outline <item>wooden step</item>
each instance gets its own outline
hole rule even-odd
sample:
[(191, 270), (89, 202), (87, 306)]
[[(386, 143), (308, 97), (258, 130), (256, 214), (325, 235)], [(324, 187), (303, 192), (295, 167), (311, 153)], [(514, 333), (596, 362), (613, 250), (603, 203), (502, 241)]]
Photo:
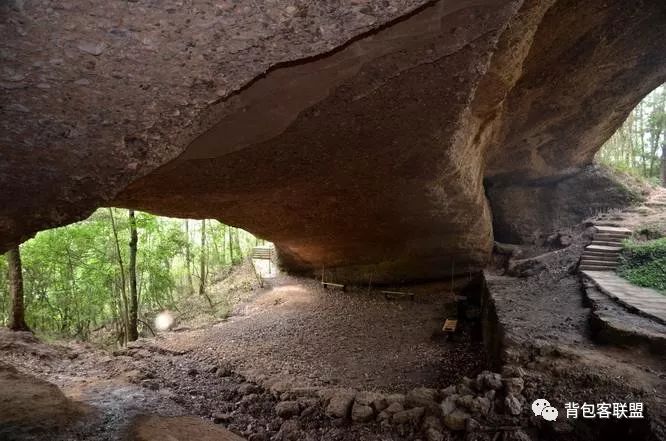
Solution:
[(615, 247), (622, 247), (622, 242), (608, 241), (596, 240), (596, 239), (592, 241), (591, 245), (597, 245)]
[(597, 250), (593, 248), (594, 249), (588, 249), (584, 250), (584, 253), (594, 254), (603, 255), (610, 255), (619, 256), (621, 251), (622, 250)]
[(616, 267), (609, 266), (593, 265), (585, 264), (584, 266), (582, 263), (579, 267), (579, 271), (614, 271)]
[(631, 230), (625, 228), (605, 225), (595, 225), (594, 229), (595, 227), (596, 232), (601, 233), (610, 233), (623, 234), (628, 236), (632, 234)]
[(583, 259), (581, 259), (581, 261), (580, 265), (592, 265), (607, 266), (616, 267), (620, 264), (617, 262), (605, 261), (601, 260)]
[(622, 241), (629, 237), (625, 235), (616, 234), (603, 233), (599, 234), (595, 234), (594, 237), (595, 240), (609, 240)]
[(583, 253), (582, 257), (581, 255), (581, 260), (597, 260), (602, 261), (617, 262), (618, 260), (618, 256), (614, 256), (598, 255)]
[(586, 247), (585, 250), (598, 251), (603, 251), (618, 252), (622, 250), (622, 247), (614, 246), (607, 246), (603, 245), (591, 244)]
[(584, 259), (601, 260), (607, 260), (612, 262), (616, 262), (620, 260), (619, 256), (607, 256), (591, 254), (583, 254), (580, 259)]

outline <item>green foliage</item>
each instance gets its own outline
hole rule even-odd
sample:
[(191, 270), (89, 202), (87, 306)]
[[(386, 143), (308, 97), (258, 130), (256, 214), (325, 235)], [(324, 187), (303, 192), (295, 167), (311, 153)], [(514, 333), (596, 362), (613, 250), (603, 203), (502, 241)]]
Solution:
[[(21, 245), (27, 322), (31, 328), (46, 338), (73, 337), (88, 341), (94, 331), (103, 327), (112, 335), (118, 332), (122, 305), (122, 280), (109, 209), (100, 209), (85, 220), (68, 226), (40, 232), (36, 237)], [(258, 240), (247, 232), (224, 225), (216, 221), (207, 221), (205, 248), (201, 247), (201, 221), (188, 220), (189, 238), (183, 220), (164, 218), (136, 211), (138, 239), (137, 268), (137, 288), (139, 300), (139, 317), (148, 322), (159, 310), (176, 309), (184, 297), (191, 295), (189, 280), (199, 281), (199, 271), (202, 253), (206, 255), (206, 274), (214, 275), (231, 265), (239, 263)], [(112, 209), (118, 236), (118, 243), (125, 273), (129, 258), (129, 226), (127, 210)], [(4, 256), (0, 256), (0, 325), (7, 321), (9, 302), (6, 261)], [(190, 263), (186, 262), (186, 248), (190, 254)], [(219, 314), (223, 316), (229, 313), (222, 308)]]
[(597, 161), (629, 174), (646, 179), (653, 185), (659, 185), (660, 181), (661, 158), (666, 140), (666, 85), (662, 85), (646, 96), (630, 114), (624, 123), (608, 141), (601, 148), (596, 157)]
[(633, 283), (637, 285), (656, 289), (666, 294), (666, 238), (660, 239), (644, 242), (627, 241), (621, 257), (621, 264), (619, 268), (620, 275)]

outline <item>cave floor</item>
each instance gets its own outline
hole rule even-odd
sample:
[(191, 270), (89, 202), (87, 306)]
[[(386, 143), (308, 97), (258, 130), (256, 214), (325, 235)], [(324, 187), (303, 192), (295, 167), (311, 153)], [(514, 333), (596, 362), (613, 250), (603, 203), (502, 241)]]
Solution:
[(475, 376), (483, 367), (483, 344), (472, 340), (467, 330), (450, 341), (440, 331), (445, 319), (455, 311), (454, 298), (447, 283), (437, 283), (414, 286), (408, 289), (416, 293), (415, 300), (403, 299), (388, 300), (376, 289), (351, 288), (344, 291), (323, 289), (317, 281), (281, 275), (252, 300), (239, 306), (228, 321), (217, 324), (210, 328), (170, 334), (159, 343), (170, 350), (195, 352), (212, 361), (224, 360), (233, 364), (236, 370), (249, 378), (263, 379), (273, 377), (307, 386), (331, 386), (399, 393), (414, 387), (440, 387), (465, 376)]
[[(127, 348), (112, 353), (81, 343), (48, 344), (36, 341), (30, 336), (3, 331), (0, 335), (0, 372), (14, 366), (21, 372), (57, 385), (68, 398), (84, 405), (88, 410), (84, 419), (50, 435), (53, 441), (74, 439), (97, 440), (126, 439), (131, 422), (142, 415), (178, 416), (195, 415), (211, 420), (233, 412), (233, 418), (224, 424), (236, 433), (256, 433), (258, 427), (277, 433), (282, 422), (275, 414), (276, 396), (269, 391), (276, 384), (296, 388), (347, 388), (404, 393), (419, 386), (442, 388), (456, 382), (464, 375), (472, 377), (482, 370), (485, 362), (482, 344), (472, 339), (466, 327), (453, 340), (439, 333), (444, 320), (454, 310), (453, 295), (448, 284), (419, 285), (411, 288), (416, 294), (415, 300), (387, 300), (378, 290), (354, 289), (345, 292), (325, 290), (316, 281), (281, 275), (271, 281), (271, 286), (256, 290), (254, 297), (238, 306), (229, 320), (195, 328), (184, 327), (133, 343)], [(312, 433), (326, 432), (324, 439), (357, 440), (410, 439), (410, 435), (388, 434), (362, 426), (338, 427), (322, 414), (315, 414), (302, 424), (312, 426)], [(32, 440), (42, 439), (27, 429), (9, 439)], [(0, 398), (11, 395), (11, 387)], [(221, 366), (229, 372), (221, 376)]]

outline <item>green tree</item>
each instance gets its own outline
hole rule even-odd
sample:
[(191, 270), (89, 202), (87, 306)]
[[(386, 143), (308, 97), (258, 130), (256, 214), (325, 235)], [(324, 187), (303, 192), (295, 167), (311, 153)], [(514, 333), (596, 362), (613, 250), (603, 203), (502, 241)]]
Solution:
[(664, 147), (666, 143), (666, 85), (662, 85), (645, 97), (630, 114), (622, 125), (616, 132), (602, 147), (597, 155), (597, 160), (611, 166), (656, 181), (666, 182), (662, 177), (662, 169), (666, 168), (663, 164), (664, 160)]

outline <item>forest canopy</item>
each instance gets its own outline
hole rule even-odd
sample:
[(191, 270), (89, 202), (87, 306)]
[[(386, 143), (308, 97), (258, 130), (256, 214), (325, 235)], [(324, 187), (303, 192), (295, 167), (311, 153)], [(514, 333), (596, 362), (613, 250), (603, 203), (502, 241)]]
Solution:
[[(33, 331), (45, 336), (88, 340), (93, 331), (104, 326), (115, 329), (119, 336), (126, 338), (123, 329), (131, 308), (130, 294), (131, 290), (132, 222), (136, 232), (136, 292), (138, 307), (138, 320), (145, 322), (159, 311), (174, 308), (182, 297), (194, 295), (207, 296), (207, 286), (220, 271), (227, 267), (241, 263), (250, 249), (261, 241), (249, 233), (213, 220), (189, 220), (165, 218), (146, 213), (117, 209), (104, 208), (96, 211), (86, 220), (63, 227), (40, 232), (32, 239), (25, 242), (20, 248), (23, 271), (26, 322)], [(0, 255), (0, 325), (6, 325), (9, 315), (9, 300), (6, 257)]]

